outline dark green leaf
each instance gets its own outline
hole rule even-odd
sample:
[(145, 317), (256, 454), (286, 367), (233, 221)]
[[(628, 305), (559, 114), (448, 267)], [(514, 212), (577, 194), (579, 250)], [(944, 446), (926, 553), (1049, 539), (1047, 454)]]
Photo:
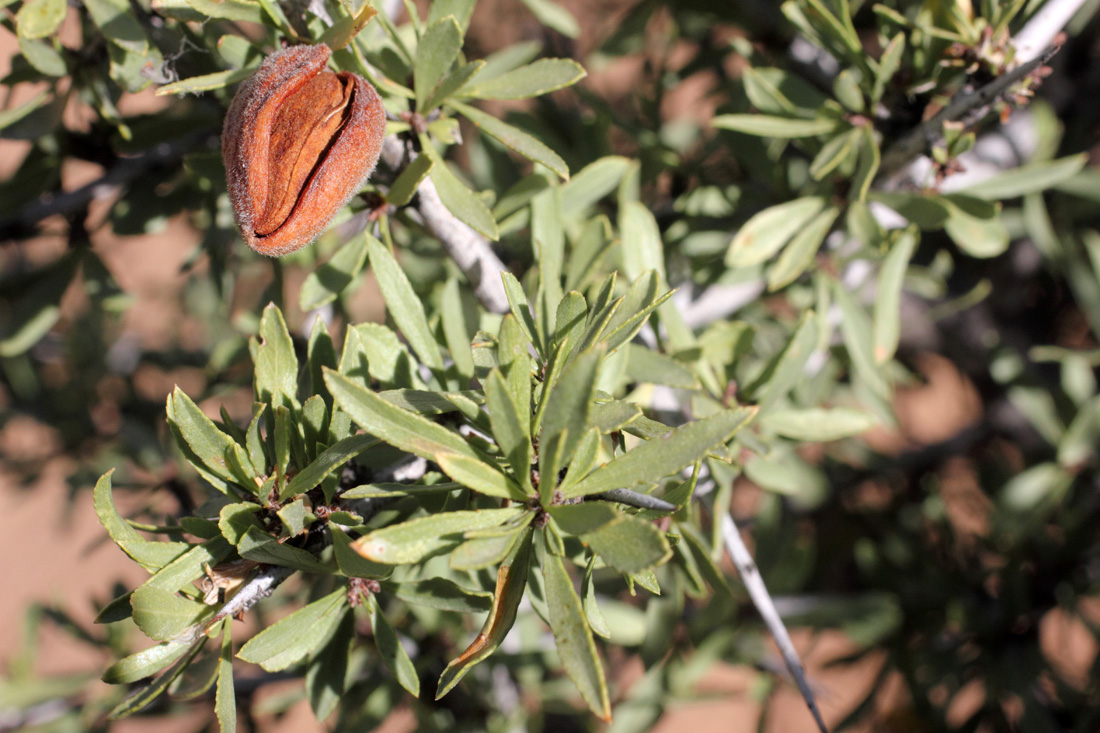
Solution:
[(247, 642), (236, 655), (242, 660), (258, 664), (269, 672), (282, 671), (304, 659), (327, 640), (348, 610), (346, 589), (342, 587), (292, 613), (259, 633)]

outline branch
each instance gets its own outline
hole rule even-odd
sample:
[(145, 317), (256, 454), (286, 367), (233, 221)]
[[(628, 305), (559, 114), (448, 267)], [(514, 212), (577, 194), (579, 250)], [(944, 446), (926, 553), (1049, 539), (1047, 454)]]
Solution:
[(886, 178), (926, 152), (943, 138), (943, 123), (961, 120), (969, 115), (979, 119), (987, 114), (991, 105), (1020, 81), (1048, 62), (1058, 50), (1059, 46), (1052, 46), (1032, 59), (1012, 69), (988, 84), (970, 92), (961, 92), (954, 97), (950, 104), (933, 117), (914, 128), (897, 140), (883, 155), (879, 176)]
[(820, 731), (827, 733), (827, 728), (815, 701), (813, 693), (807, 682), (804, 669), (783, 622), (777, 611), (758, 569), (729, 512), (716, 506), (714, 511), (722, 511), (721, 524), (721, 533), (728, 552), (739, 573), (749, 595), (773, 637)]
[(1014, 44), (1016, 48), (1015, 61), (1022, 64), (1037, 58), (1049, 46), (1082, 6), (1086, 3), (1086, 0), (1048, 0), (1014, 38)]
[[(463, 272), (473, 287), (476, 296), (486, 308), (495, 313), (506, 313), (509, 308), (501, 277), (505, 267), (486, 239), (457, 218), (443, 204), (436, 188), (430, 177), (425, 177), (419, 186), (417, 194), (410, 206), (423, 224), (443, 245), (448, 254)], [(382, 161), (392, 170), (397, 172), (417, 157), (417, 153), (402, 144), (394, 135), (385, 139), (381, 155)]]
[(619, 488), (593, 494), (586, 496), (585, 501), (610, 501), (642, 509), (666, 512), (675, 512), (677, 507), (669, 502), (655, 497), (625, 489)]
[(28, 228), (53, 215), (66, 215), (84, 208), (93, 201), (114, 195), (154, 167), (178, 160), (212, 136), (212, 130), (203, 130), (180, 139), (158, 145), (140, 155), (119, 159), (117, 163), (100, 178), (80, 188), (70, 191), (59, 190), (45, 193), (13, 215), (0, 220), (0, 241), (11, 241), (19, 230)]

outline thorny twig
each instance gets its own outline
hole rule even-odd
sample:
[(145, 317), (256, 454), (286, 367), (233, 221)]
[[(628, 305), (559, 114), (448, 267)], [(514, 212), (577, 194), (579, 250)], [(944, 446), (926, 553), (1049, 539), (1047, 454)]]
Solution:
[(592, 494), (585, 497), (585, 501), (609, 501), (637, 508), (657, 511), (674, 512), (677, 507), (669, 502), (655, 497), (625, 489), (619, 488)]
[[(469, 280), (479, 301), (489, 310), (495, 313), (506, 313), (509, 307), (501, 278), (505, 267), (486, 239), (452, 214), (441, 201), (438, 191), (430, 178), (426, 177), (420, 184), (415, 198), (410, 206), (426, 228), (442, 243), (443, 247)], [(380, 159), (392, 170), (397, 172), (417, 157), (417, 153), (402, 144), (396, 136), (385, 138)]]
[(740, 534), (732, 517), (727, 510), (716, 506), (715, 511), (721, 511), (721, 534), (728, 553), (738, 570), (745, 588), (773, 637), (820, 731), (827, 733), (827, 728), (815, 701), (814, 695), (806, 679), (806, 674), (784, 624), (777, 610), (754, 561)]
[(1047, 63), (1058, 50), (1058, 46), (1051, 46), (1033, 59), (1010, 70), (990, 83), (970, 92), (963, 92), (956, 95), (950, 104), (933, 117), (914, 128), (901, 137), (883, 153), (879, 177), (888, 177), (933, 147), (943, 137), (943, 123), (963, 120), (968, 117), (981, 118), (987, 114), (990, 106), (998, 99), (1010, 91), (1013, 86)]

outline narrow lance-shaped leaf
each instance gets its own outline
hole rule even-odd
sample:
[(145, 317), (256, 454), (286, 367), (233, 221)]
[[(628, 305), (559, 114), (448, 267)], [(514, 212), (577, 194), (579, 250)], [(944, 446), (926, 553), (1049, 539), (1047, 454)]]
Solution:
[(456, 685), (471, 667), (490, 656), (501, 643), (514, 624), (527, 582), (532, 544), (533, 530), (527, 528), (514, 546), (511, 554), (499, 568), (492, 606), (483, 627), (475, 639), (462, 654), (450, 663), (440, 677), (436, 699), (442, 698)]
[(430, 460), (443, 453), (455, 453), (473, 458), (478, 457), (459, 435), (422, 417), (395, 406), (359, 383), (337, 372), (325, 369), (325, 381), (338, 406), (366, 431), (382, 438), (390, 445)]
[(422, 362), (434, 369), (442, 369), (442, 358), (427, 321), (422, 302), (413, 290), (403, 270), (386, 247), (374, 237), (367, 235), (367, 246), (371, 263), (390, 314)]
[(901, 295), (905, 272), (918, 242), (918, 234), (911, 229), (905, 233), (894, 243), (882, 264), (879, 275), (873, 313), (874, 345), (874, 359), (877, 364), (883, 364), (892, 359), (897, 349), (900, 337), (900, 325)]
[(558, 468), (567, 464), (585, 433), (588, 424), (602, 349), (584, 351), (563, 371), (560, 377), (543, 397), (549, 403), (543, 415), (540, 437), (540, 487), (544, 505), (548, 504), (557, 480), (555, 475), (547, 474), (548, 458), (553, 452), (557, 441), (562, 441)]
[(429, 26), (422, 35), (417, 50), (414, 65), (414, 76), (417, 110), (426, 113), (425, 103), (450, 67), (459, 52), (462, 42), (462, 31), (454, 17), (445, 17)]
[(332, 572), (331, 568), (317, 560), (311, 553), (288, 544), (281, 544), (268, 534), (254, 527), (250, 527), (240, 539), (238, 550), (242, 557), (262, 563), (279, 565), (313, 573), (327, 574)]
[(770, 207), (756, 214), (743, 225), (730, 243), (726, 256), (726, 264), (731, 267), (747, 267), (765, 262), (777, 253), (807, 222), (825, 207), (824, 198), (811, 196)]
[(727, 114), (714, 117), (711, 124), (715, 127), (757, 136), (783, 138), (798, 138), (816, 136), (833, 132), (840, 125), (837, 120), (827, 118), (811, 120), (748, 114)]
[(647, 441), (597, 469), (563, 493), (570, 498), (615, 488), (627, 488), (640, 483), (653, 482), (691, 465), (702, 458), (713, 448), (726, 442), (755, 416), (757, 410), (753, 406), (724, 411), (704, 419), (678, 427), (662, 437)]
[(496, 117), (468, 105), (451, 101), (450, 106), (465, 116), (481, 130), (521, 155), (548, 168), (565, 180), (569, 180), (569, 169), (564, 160), (548, 146), (530, 134), (504, 122)]
[(349, 287), (364, 268), (367, 256), (367, 248), (363, 237), (355, 237), (340, 248), (328, 261), (320, 265), (308, 275), (302, 285), (299, 296), (300, 306), (303, 311), (319, 308), (332, 302)]
[(571, 59), (552, 58), (539, 60), (484, 81), (476, 79), (471, 87), (464, 90), (462, 95), (485, 99), (523, 99), (537, 96), (572, 85), (587, 75), (585, 69)]
[(282, 499), (306, 492), (317, 486), (330, 473), (364, 451), (372, 445), (378, 443), (377, 439), (370, 435), (355, 435), (338, 442), (327, 449), (287, 483), (280, 497)]
[(460, 511), (450, 512), (423, 517), (374, 531), (358, 539), (352, 544), (352, 548), (361, 555), (371, 561), (393, 565), (416, 563), (422, 559), (459, 543), (464, 532), (498, 526), (517, 518), (526, 510), (522, 506), (501, 509)]
[(173, 665), (153, 679), (149, 684), (127, 697), (108, 713), (107, 720), (116, 720), (124, 718), (146, 707), (167, 690), (169, 686), (183, 671), (200, 650), (206, 641), (206, 637), (201, 637), (196, 641), (183, 647), (185, 652)]
[(432, 161), (433, 165), (430, 172), (430, 176), (445, 207), (459, 219), (481, 234), (494, 241), (499, 238), (499, 230), (491, 212), (484, 202), (460, 180), (447, 166), (426, 135), (421, 135), (422, 150)]
[(259, 401), (271, 403), (273, 407), (284, 406), (290, 408), (298, 408), (297, 389), (298, 363), (293, 344), (282, 314), (274, 304), (269, 304), (264, 309), (260, 324), (258, 337), (249, 343), (255, 365), (255, 386), (256, 396)]
[(111, 492), (111, 483), (112, 469), (98, 480), (93, 493), (95, 512), (111, 538), (123, 551), (147, 570), (154, 572), (169, 563), (189, 549), (187, 543), (173, 542), (158, 542), (146, 540), (119, 514), (114, 504)]
[(223, 631), (219, 659), (219, 673), (216, 690), (215, 701), (215, 711), (222, 733), (235, 733), (237, 721), (235, 691), (233, 684), (231, 620), (227, 618), (223, 623)]
[(548, 618), (562, 664), (592, 712), (604, 721), (610, 722), (611, 714), (607, 685), (584, 609), (561, 558), (548, 550), (540, 554), (545, 590)]
[(238, 653), (238, 657), (246, 661), (258, 664), (269, 672), (281, 671), (302, 660), (326, 640), (348, 610), (346, 588), (341, 588), (305, 606), (265, 629), (248, 641)]
[(375, 643), (382, 661), (394, 675), (402, 687), (415, 697), (419, 696), (419, 679), (412, 661), (399, 640), (396, 631), (382, 612), (376, 599), (371, 595), (364, 596), (371, 615), (371, 624)]

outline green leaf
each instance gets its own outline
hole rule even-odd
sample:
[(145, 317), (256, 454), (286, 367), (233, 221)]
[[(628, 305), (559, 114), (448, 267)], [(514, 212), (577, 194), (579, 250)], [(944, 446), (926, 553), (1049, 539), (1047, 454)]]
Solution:
[(606, 639), (611, 639), (611, 633), (606, 621), (598, 605), (595, 593), (595, 588), (593, 580), (593, 573), (595, 557), (587, 566), (582, 583), (582, 596), (585, 613), (589, 626), (593, 632)]
[(461, 377), (468, 382), (475, 372), (469, 334), (464, 314), (459, 282), (457, 278), (451, 276), (444, 287), (442, 295), (441, 319), (445, 340), (456, 369)]
[(346, 533), (338, 526), (331, 521), (328, 525), (332, 535), (334, 555), (341, 572), (350, 577), (377, 579), (388, 577), (393, 571), (390, 566), (372, 562), (361, 556), (351, 547), (352, 541)]
[(144, 539), (118, 512), (113, 501), (111, 486), (112, 470), (102, 476), (97, 482), (93, 492), (94, 508), (99, 520), (113, 541), (118, 545), (120, 549), (148, 571), (153, 572), (168, 564), (188, 550), (190, 546), (180, 542), (157, 542)]
[(482, 400), (482, 396), (479, 392), (471, 390), (456, 392), (404, 389), (383, 390), (377, 393), (385, 401), (402, 409), (420, 415), (437, 415), (458, 411), (475, 420), (480, 412), (479, 404)]
[[(540, 352), (544, 351), (537, 327), (532, 316), (526, 294), (518, 280), (506, 269), (501, 275), (502, 282), (508, 302), (514, 318), (512, 323), (518, 327), (530, 343)], [(505, 323), (502, 322), (502, 330)]]
[(446, 578), (432, 578), (424, 580), (392, 584), (387, 586), (397, 598), (411, 604), (458, 613), (472, 613), (489, 611), (492, 603), (492, 594), (482, 591), (469, 590)]
[[(169, 397), (167, 407), (168, 422), (178, 436), (187, 459), (199, 465), (218, 478), (240, 485), (252, 491), (255, 485), (252, 474), (244, 468), (252, 464), (242, 447), (228, 435), (220, 430), (177, 385)], [(231, 454), (234, 459), (227, 459)]]
[(872, 104), (877, 104), (881, 99), (889, 82), (900, 69), (905, 48), (905, 32), (899, 32), (891, 40), (880, 56), (873, 86), (871, 98)]
[(333, 570), (319, 561), (310, 553), (288, 544), (280, 544), (274, 538), (260, 530), (252, 527), (245, 532), (237, 546), (241, 556), (257, 562), (278, 565), (312, 573), (330, 574)]
[(494, 438), (522, 486), (525, 494), (534, 492), (530, 479), (532, 451), (529, 414), (521, 417), (520, 408), (515, 404), (513, 396), (499, 369), (493, 369), (485, 381), (485, 396)]
[(222, 536), (217, 536), (199, 545), (184, 545), (190, 548), (165, 565), (149, 578), (140, 588), (154, 587), (173, 592), (188, 586), (194, 580), (203, 575), (204, 567), (217, 565), (229, 555), (232, 547)]
[(485, 61), (478, 60), (457, 66), (437, 85), (424, 105), (424, 109), (431, 110), (451, 100), (453, 96), (467, 85), (485, 67)]
[(47, 76), (62, 77), (69, 73), (68, 66), (64, 57), (51, 42), (31, 39), (19, 36), (18, 42), (21, 53), (34, 69)]
[(1008, 248), (1011, 236), (997, 210), (985, 217), (986, 211), (971, 205), (979, 199), (968, 199), (958, 194), (942, 197), (949, 210), (949, 215), (944, 224), (944, 229), (956, 244), (965, 252), (971, 256), (979, 258), (990, 258), (1004, 253)]
[(366, 235), (370, 261), (390, 315), (422, 362), (431, 368), (440, 370), (444, 367), (439, 348), (428, 325), (423, 305), (394, 256), (374, 237)]
[(584, 609), (561, 558), (546, 550), (540, 557), (545, 588), (548, 618), (562, 664), (592, 712), (606, 722), (610, 722), (611, 714), (607, 685)]
[(543, 395), (548, 404), (542, 418), (540, 437), (540, 490), (544, 507), (549, 504), (557, 484), (557, 477), (549, 466), (548, 457), (559, 449), (555, 447), (560, 440), (559, 468), (564, 467), (572, 457), (589, 424), (589, 417), (594, 396), (598, 369), (603, 352), (598, 349), (590, 349), (578, 355), (563, 371), (559, 379), (549, 387), (549, 393)]
[(330, 259), (308, 275), (302, 285), (299, 296), (300, 308), (304, 311), (318, 308), (332, 302), (350, 287), (365, 266), (367, 255), (367, 247), (363, 238), (355, 237), (340, 248)]
[(169, 642), (159, 644), (121, 659), (110, 666), (103, 674), (102, 680), (109, 684), (129, 684), (153, 675), (167, 667), (185, 654), (189, 649), (190, 645), (186, 643)]
[(351, 663), (351, 652), (357, 638), (355, 614), (345, 614), (327, 643), (317, 652), (311, 656), (305, 678), (306, 688), (314, 715), (318, 721), (324, 721), (334, 712), (353, 677), (355, 666)]
[(31, 39), (43, 38), (54, 33), (65, 18), (68, 6), (65, 0), (27, 0), (18, 11), (15, 18), (19, 37)]
[(639, 344), (628, 343), (626, 347), (629, 355), (625, 373), (633, 380), (644, 383), (659, 384), (682, 389), (694, 389), (698, 387), (698, 383), (692, 371), (672, 357)]
[(386, 194), (387, 202), (397, 207), (402, 207), (408, 204), (416, 193), (422, 181), (429, 173), (433, 166), (433, 159), (426, 155), (419, 155), (403, 169)]
[(272, 407), (283, 406), (298, 409), (297, 391), (298, 363), (293, 344), (281, 311), (273, 304), (269, 303), (264, 309), (260, 323), (258, 337), (250, 340), (250, 349), (255, 366), (255, 393), (258, 401), (270, 403)]
[(571, 59), (549, 58), (536, 61), (487, 80), (477, 78), (472, 85), (463, 91), (463, 95), (484, 99), (524, 99), (537, 96), (575, 84), (588, 74), (583, 67)]
[(421, 135), (422, 150), (432, 161), (433, 165), (430, 172), (431, 179), (435, 185), (443, 205), (459, 219), (481, 234), (494, 241), (499, 238), (499, 231), (495, 220), (487, 205), (452, 173), (442, 158), (425, 135)]
[(280, 500), (307, 492), (320, 484), (322, 479), (341, 466), (379, 441), (371, 435), (355, 435), (338, 442), (327, 449), (293, 478), (281, 492)]
[(413, 696), (419, 697), (419, 679), (414, 665), (399, 640), (396, 631), (385, 617), (373, 595), (363, 595), (371, 615), (371, 624), (375, 643), (382, 661), (394, 675), (401, 686)]
[(472, 667), (490, 656), (501, 643), (514, 624), (527, 582), (529, 570), (533, 531), (527, 528), (520, 539), (514, 544), (511, 554), (499, 568), (491, 608), (480, 632), (473, 642), (457, 658), (450, 662), (442, 674), (438, 683), (436, 699), (440, 699), (450, 691)]
[[(178, 81), (158, 87), (155, 94), (159, 96), (190, 94), (199, 94), (224, 88), (233, 84), (251, 77), (255, 72), (257, 68), (251, 67), (215, 72)], [(232, 4), (232, 0), (228, 0), (227, 4)]]
[(828, 98), (816, 88), (795, 74), (776, 68), (761, 68), (747, 67), (743, 72), (742, 79), (746, 94), (754, 108), (765, 114), (786, 117), (796, 117), (813, 118)]
[(215, 698), (215, 713), (222, 733), (235, 733), (237, 720), (235, 689), (233, 683), (231, 620), (227, 619), (223, 624), (223, 631), (218, 665), (219, 669)]
[(149, 44), (143, 29), (126, 0), (84, 0), (84, 6), (105, 37), (114, 44), (128, 51), (145, 54), (149, 49)]
[(770, 406), (783, 397), (803, 378), (804, 368), (817, 343), (818, 335), (817, 319), (812, 311), (806, 311), (795, 333), (771, 369), (763, 374), (759, 386), (754, 385), (752, 391), (760, 408), (765, 411)]
[(874, 346), (874, 359), (877, 364), (885, 364), (893, 358), (900, 340), (901, 314), (901, 296), (904, 277), (910, 261), (918, 243), (918, 234), (911, 230), (906, 232), (893, 244), (880, 269), (873, 312)]
[(459, 454), (476, 459), (477, 455), (458, 434), (426, 419), (391, 404), (377, 394), (338, 372), (325, 369), (325, 381), (338, 406), (368, 433), (384, 437), (385, 442), (407, 452), (432, 460), (442, 453)]
[(541, 24), (569, 38), (576, 38), (580, 33), (580, 27), (575, 17), (566, 9), (552, 0), (522, 0), (523, 4), (527, 7)]
[(342, 587), (292, 613), (259, 633), (247, 642), (236, 655), (244, 661), (258, 664), (268, 672), (282, 671), (304, 659), (327, 640), (348, 610), (346, 589)]
[(773, 256), (800, 230), (825, 207), (825, 200), (820, 197), (804, 197), (786, 203), (773, 206), (756, 214), (743, 225), (731, 241), (725, 259), (727, 265), (731, 267), (748, 267), (765, 262)]
[(213, 615), (215, 608), (198, 601), (182, 597), (174, 592), (154, 586), (144, 585), (134, 591), (131, 597), (131, 603), (133, 610), (132, 618), (141, 631), (147, 636), (158, 641), (169, 641), (199, 622), (205, 617)]
[(830, 206), (815, 216), (801, 230), (797, 232), (786, 246), (767, 275), (767, 283), (769, 291), (775, 291), (795, 281), (812, 263), (822, 243), (831, 230), (833, 223), (840, 212), (836, 206)]
[(805, 442), (825, 442), (860, 435), (876, 425), (877, 421), (873, 416), (861, 411), (848, 408), (820, 408), (792, 409), (771, 410), (760, 418), (761, 426), (782, 436)]
[(535, 137), (484, 112), (468, 105), (451, 101), (450, 106), (468, 118), (477, 127), (509, 148), (523, 156), (552, 170), (564, 180), (569, 180), (569, 169), (564, 160), (550, 148)]
[(890, 389), (882, 369), (875, 363), (872, 341), (872, 326), (866, 313), (854, 300), (842, 284), (838, 281), (834, 281), (833, 294), (842, 314), (841, 323), (841, 332), (856, 374), (864, 380), (874, 393), (883, 399), (889, 399)]
[(582, 540), (608, 565), (624, 573), (637, 573), (664, 563), (671, 557), (671, 549), (665, 535), (652, 524), (634, 517), (623, 515), (590, 533), (583, 535)]
[(203, 637), (198, 641), (185, 647), (185, 653), (170, 667), (155, 678), (145, 687), (138, 690), (126, 698), (112, 709), (107, 716), (107, 720), (118, 720), (141, 710), (159, 697), (184, 670), (190, 663), (205, 643), (207, 638)]
[(186, 0), (187, 5), (200, 14), (213, 18), (219, 18), (234, 21), (243, 21), (262, 24), (266, 18), (260, 3), (249, 0)]
[(527, 512), (528, 522), (508, 533), (470, 539), (460, 545), (452, 551), (449, 557), (449, 564), (452, 569), (460, 571), (479, 570), (499, 565), (507, 557), (521, 532), (534, 517), (534, 512)]
[(570, 180), (561, 186), (560, 195), (560, 209), (566, 216), (579, 217), (591, 206), (617, 188), (624, 175), (631, 165), (631, 159), (619, 156), (605, 156), (589, 164), (572, 176)]
[(865, 112), (865, 102), (860, 85), (860, 73), (857, 69), (847, 68), (835, 77), (833, 84), (833, 89), (836, 99), (851, 112), (860, 113)]
[(614, 521), (621, 516), (611, 505), (605, 502), (587, 502), (578, 504), (563, 504), (551, 506), (547, 510), (557, 526), (566, 533), (578, 536), (587, 535)]
[(418, 111), (424, 113), (428, 111), (424, 105), (457, 56), (462, 44), (462, 31), (454, 17), (445, 17), (434, 23), (425, 30), (418, 45), (414, 65), (414, 75), (415, 91)]
[(757, 136), (781, 138), (801, 138), (828, 134), (836, 131), (840, 124), (837, 120), (826, 118), (812, 120), (749, 114), (726, 114), (716, 116), (711, 120), (714, 127)]
[(616, 488), (627, 488), (643, 483), (651, 483), (693, 464), (704, 457), (711, 449), (726, 442), (756, 415), (757, 408), (745, 407), (722, 411), (709, 417), (676, 428), (663, 437), (647, 441), (612, 461), (608, 462), (568, 489), (566, 499)]
[(857, 146), (863, 135), (863, 128), (854, 127), (836, 135), (826, 142), (811, 163), (809, 171), (813, 179), (819, 181), (831, 173), (857, 151)]
[(522, 502), (531, 498), (516, 482), (493, 466), (480, 460), (465, 455), (450, 453), (441, 453), (436, 455), (436, 460), (443, 472), (459, 483), (481, 494)]
[(623, 245), (621, 249), (622, 254), (623, 272), (631, 281), (635, 281), (645, 273), (651, 271), (656, 272), (659, 276), (659, 282), (665, 281), (665, 261), (659, 226), (655, 218), (648, 208), (638, 201), (630, 201), (620, 210), (619, 223)]
[(229, 543), (236, 546), (249, 528), (264, 529), (256, 514), (262, 508), (258, 505), (250, 502), (242, 502), (225, 505), (220, 509), (218, 525), (222, 535)]
[(1055, 160), (1033, 163), (1003, 172), (964, 188), (958, 192), (986, 200), (1001, 200), (1014, 198), (1035, 192), (1040, 192), (1057, 185), (1071, 178), (1082, 170), (1087, 161), (1087, 155), (1083, 153)]
[(474, 530), (496, 527), (517, 518), (526, 510), (522, 506), (502, 509), (457, 511), (422, 517), (374, 531), (356, 540), (352, 546), (355, 551), (371, 561), (393, 565), (411, 564), (461, 543), (461, 534)]
[(881, 164), (881, 152), (879, 146), (876, 142), (874, 133), (871, 127), (862, 127), (859, 152), (859, 164), (852, 178), (852, 191), (849, 195), (849, 200), (865, 201)]
[(1060, 465), (1070, 471), (1074, 471), (1087, 464), (1089, 460), (1097, 455), (1097, 447), (1100, 443), (1100, 397), (1094, 397), (1081, 406), (1076, 416), (1066, 430), (1058, 444), (1057, 460)]

